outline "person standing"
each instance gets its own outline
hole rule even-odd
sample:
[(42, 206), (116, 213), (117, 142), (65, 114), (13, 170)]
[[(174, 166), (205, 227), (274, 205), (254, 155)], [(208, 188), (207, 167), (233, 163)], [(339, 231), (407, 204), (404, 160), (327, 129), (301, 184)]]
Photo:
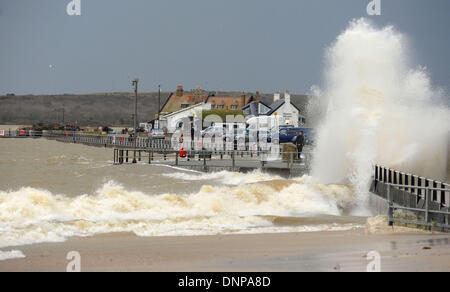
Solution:
[(304, 142), (305, 144), (304, 134), (303, 136), (304, 132), (302, 131), (300, 131), (300, 132), (296, 139), (296, 144), (298, 152), (298, 158), (300, 161), (302, 150), (303, 152)]

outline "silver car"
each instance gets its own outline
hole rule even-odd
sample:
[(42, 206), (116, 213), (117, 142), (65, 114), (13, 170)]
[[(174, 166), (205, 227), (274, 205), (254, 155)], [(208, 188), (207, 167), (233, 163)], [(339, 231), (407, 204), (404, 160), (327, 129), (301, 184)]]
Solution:
[(155, 129), (153, 129), (149, 134), (149, 138), (154, 139), (165, 139), (165, 134), (163, 130)]

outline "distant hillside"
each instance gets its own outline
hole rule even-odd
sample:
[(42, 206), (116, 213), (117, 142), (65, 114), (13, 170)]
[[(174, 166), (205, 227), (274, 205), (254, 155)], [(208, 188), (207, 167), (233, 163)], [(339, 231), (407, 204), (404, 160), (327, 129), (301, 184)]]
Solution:
[[(99, 125), (118, 126), (127, 126), (132, 125), (132, 116), (134, 112), (134, 95), (131, 93), (100, 93), (98, 94), (68, 95), (50, 95), (0, 96), (0, 124), (33, 124), (39, 122), (61, 122), (63, 117), (62, 110), (64, 107), (64, 121), (67, 123), (72, 123), (76, 120), (80, 126), (95, 126)], [(141, 122), (154, 119), (158, 106), (158, 92), (151, 93), (139, 93), (138, 117)], [(292, 95), (292, 101), (303, 111), (308, 101), (308, 97), (303, 95)], [(272, 95), (267, 94), (263, 94), (260, 99), (268, 105), (272, 103)], [(230, 96), (233, 95), (240, 96), (240, 92), (220, 92), (217, 94)], [(161, 94), (161, 106), (169, 95), (169, 91)]]

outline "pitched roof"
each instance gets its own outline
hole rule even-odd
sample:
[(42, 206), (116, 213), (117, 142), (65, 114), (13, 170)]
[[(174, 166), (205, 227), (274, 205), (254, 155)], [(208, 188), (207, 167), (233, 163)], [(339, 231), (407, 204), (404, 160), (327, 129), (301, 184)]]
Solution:
[(241, 108), (244, 104), (243, 97), (229, 96), (214, 96), (210, 95), (205, 101), (205, 103), (211, 103), (211, 104), (224, 106), (224, 109), (229, 109), (233, 106), (236, 106), (236, 110), (237, 109)]
[(255, 101), (249, 102), (243, 107), (240, 109), (244, 110), (252, 106), (252, 104), (261, 104), (268, 108), (271, 108), (268, 106), (263, 102), (258, 100), (253, 100)]
[(190, 110), (194, 108), (199, 107), (203, 105), (203, 103), (197, 103), (199, 104), (195, 104), (190, 106), (186, 108), (184, 108), (174, 112), (172, 112), (166, 115), (163, 116), (165, 117), (170, 117), (177, 114), (182, 113), (182, 112)]
[[(282, 106), (285, 104), (285, 100), (283, 99), (281, 99), (274, 102), (270, 105), (271, 111), (265, 114), (267, 115), (271, 115), (275, 112)], [(301, 111), (300, 110), (295, 104), (291, 102), (291, 105), (298, 110), (299, 114), (300, 115), (301, 115)]]
[(205, 95), (199, 96), (194, 95), (196, 94), (184, 94), (180, 96), (175, 95), (177, 94), (171, 93), (164, 104), (161, 109), (161, 112), (170, 113), (175, 112), (181, 109), (183, 104), (193, 105), (197, 103), (202, 102), (206, 97)]

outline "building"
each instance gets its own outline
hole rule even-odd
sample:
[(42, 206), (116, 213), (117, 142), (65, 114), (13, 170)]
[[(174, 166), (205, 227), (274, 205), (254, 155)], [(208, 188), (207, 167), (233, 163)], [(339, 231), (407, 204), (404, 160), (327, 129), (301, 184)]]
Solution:
[(211, 109), (214, 110), (239, 110), (244, 106), (245, 106), (248, 101), (247, 95), (243, 94), (240, 96), (222, 96), (214, 94), (210, 94), (205, 101), (205, 103), (207, 103), (211, 104)]
[(305, 119), (300, 110), (295, 104), (291, 103), (291, 94), (286, 90), (283, 100), (279, 93), (275, 93), (272, 104), (269, 106), (258, 99), (260, 96), (258, 91), (255, 96), (247, 97), (246, 93), (239, 96), (231, 96), (221, 95), (219, 92), (207, 94), (199, 87), (191, 92), (185, 92), (182, 85), (178, 85), (176, 93), (171, 93), (161, 109), (160, 127), (170, 134), (181, 128), (183, 121), (189, 120), (191, 121), (202, 116), (201, 112), (207, 110), (243, 110), (245, 117), (254, 116), (269, 116), (278, 117), (280, 125), (292, 125), (297, 127), (305, 124)]
[(161, 111), (160, 124), (160, 128), (166, 130), (166, 132), (170, 134), (181, 128), (182, 124), (181, 123), (187, 119), (192, 120), (196, 117), (201, 117), (201, 111), (208, 110), (240, 110), (249, 100), (245, 94), (238, 96), (223, 96), (218, 93), (219, 92), (207, 94), (200, 88), (198, 88), (188, 93), (184, 91), (183, 86), (178, 85), (176, 93), (171, 93), (163, 105)]
[(172, 134), (183, 127), (183, 123), (188, 122), (186, 121), (192, 122), (196, 118), (201, 118), (203, 110), (210, 110), (212, 105), (205, 103), (201, 102), (201, 103), (196, 104), (165, 115), (160, 117), (160, 125), (161, 129), (165, 129), (166, 132)]
[(272, 110), (271, 109), (271, 108), (261, 101), (257, 100), (250, 100), (242, 109), (243, 112), (245, 117), (252, 116), (256, 116), (265, 115)]
[(218, 92), (206, 94), (203, 90), (199, 87), (191, 92), (185, 92), (182, 85), (178, 85), (176, 93), (171, 93), (163, 105), (161, 109), (161, 115), (164, 115), (175, 112), (188, 107), (201, 103), (207, 103), (211, 104), (211, 109), (224, 110), (238, 110), (247, 104), (249, 100), (245, 94), (243, 94), (240, 96), (221, 96)]
[(264, 115), (270, 116), (274, 116), (278, 118), (280, 125), (291, 125), (297, 127), (304, 125), (306, 121), (305, 116), (302, 115), (300, 109), (296, 105), (291, 102), (291, 95), (289, 91), (286, 91), (284, 99), (281, 99), (280, 93), (275, 93), (273, 102), (270, 106), (270, 110)]
[(197, 104), (202, 103), (206, 100), (208, 96), (199, 88), (195, 89), (192, 93), (185, 93), (182, 85), (178, 85), (176, 93), (171, 93), (163, 105), (161, 109), (161, 115), (164, 115), (179, 111), (179, 110), (187, 108)]

